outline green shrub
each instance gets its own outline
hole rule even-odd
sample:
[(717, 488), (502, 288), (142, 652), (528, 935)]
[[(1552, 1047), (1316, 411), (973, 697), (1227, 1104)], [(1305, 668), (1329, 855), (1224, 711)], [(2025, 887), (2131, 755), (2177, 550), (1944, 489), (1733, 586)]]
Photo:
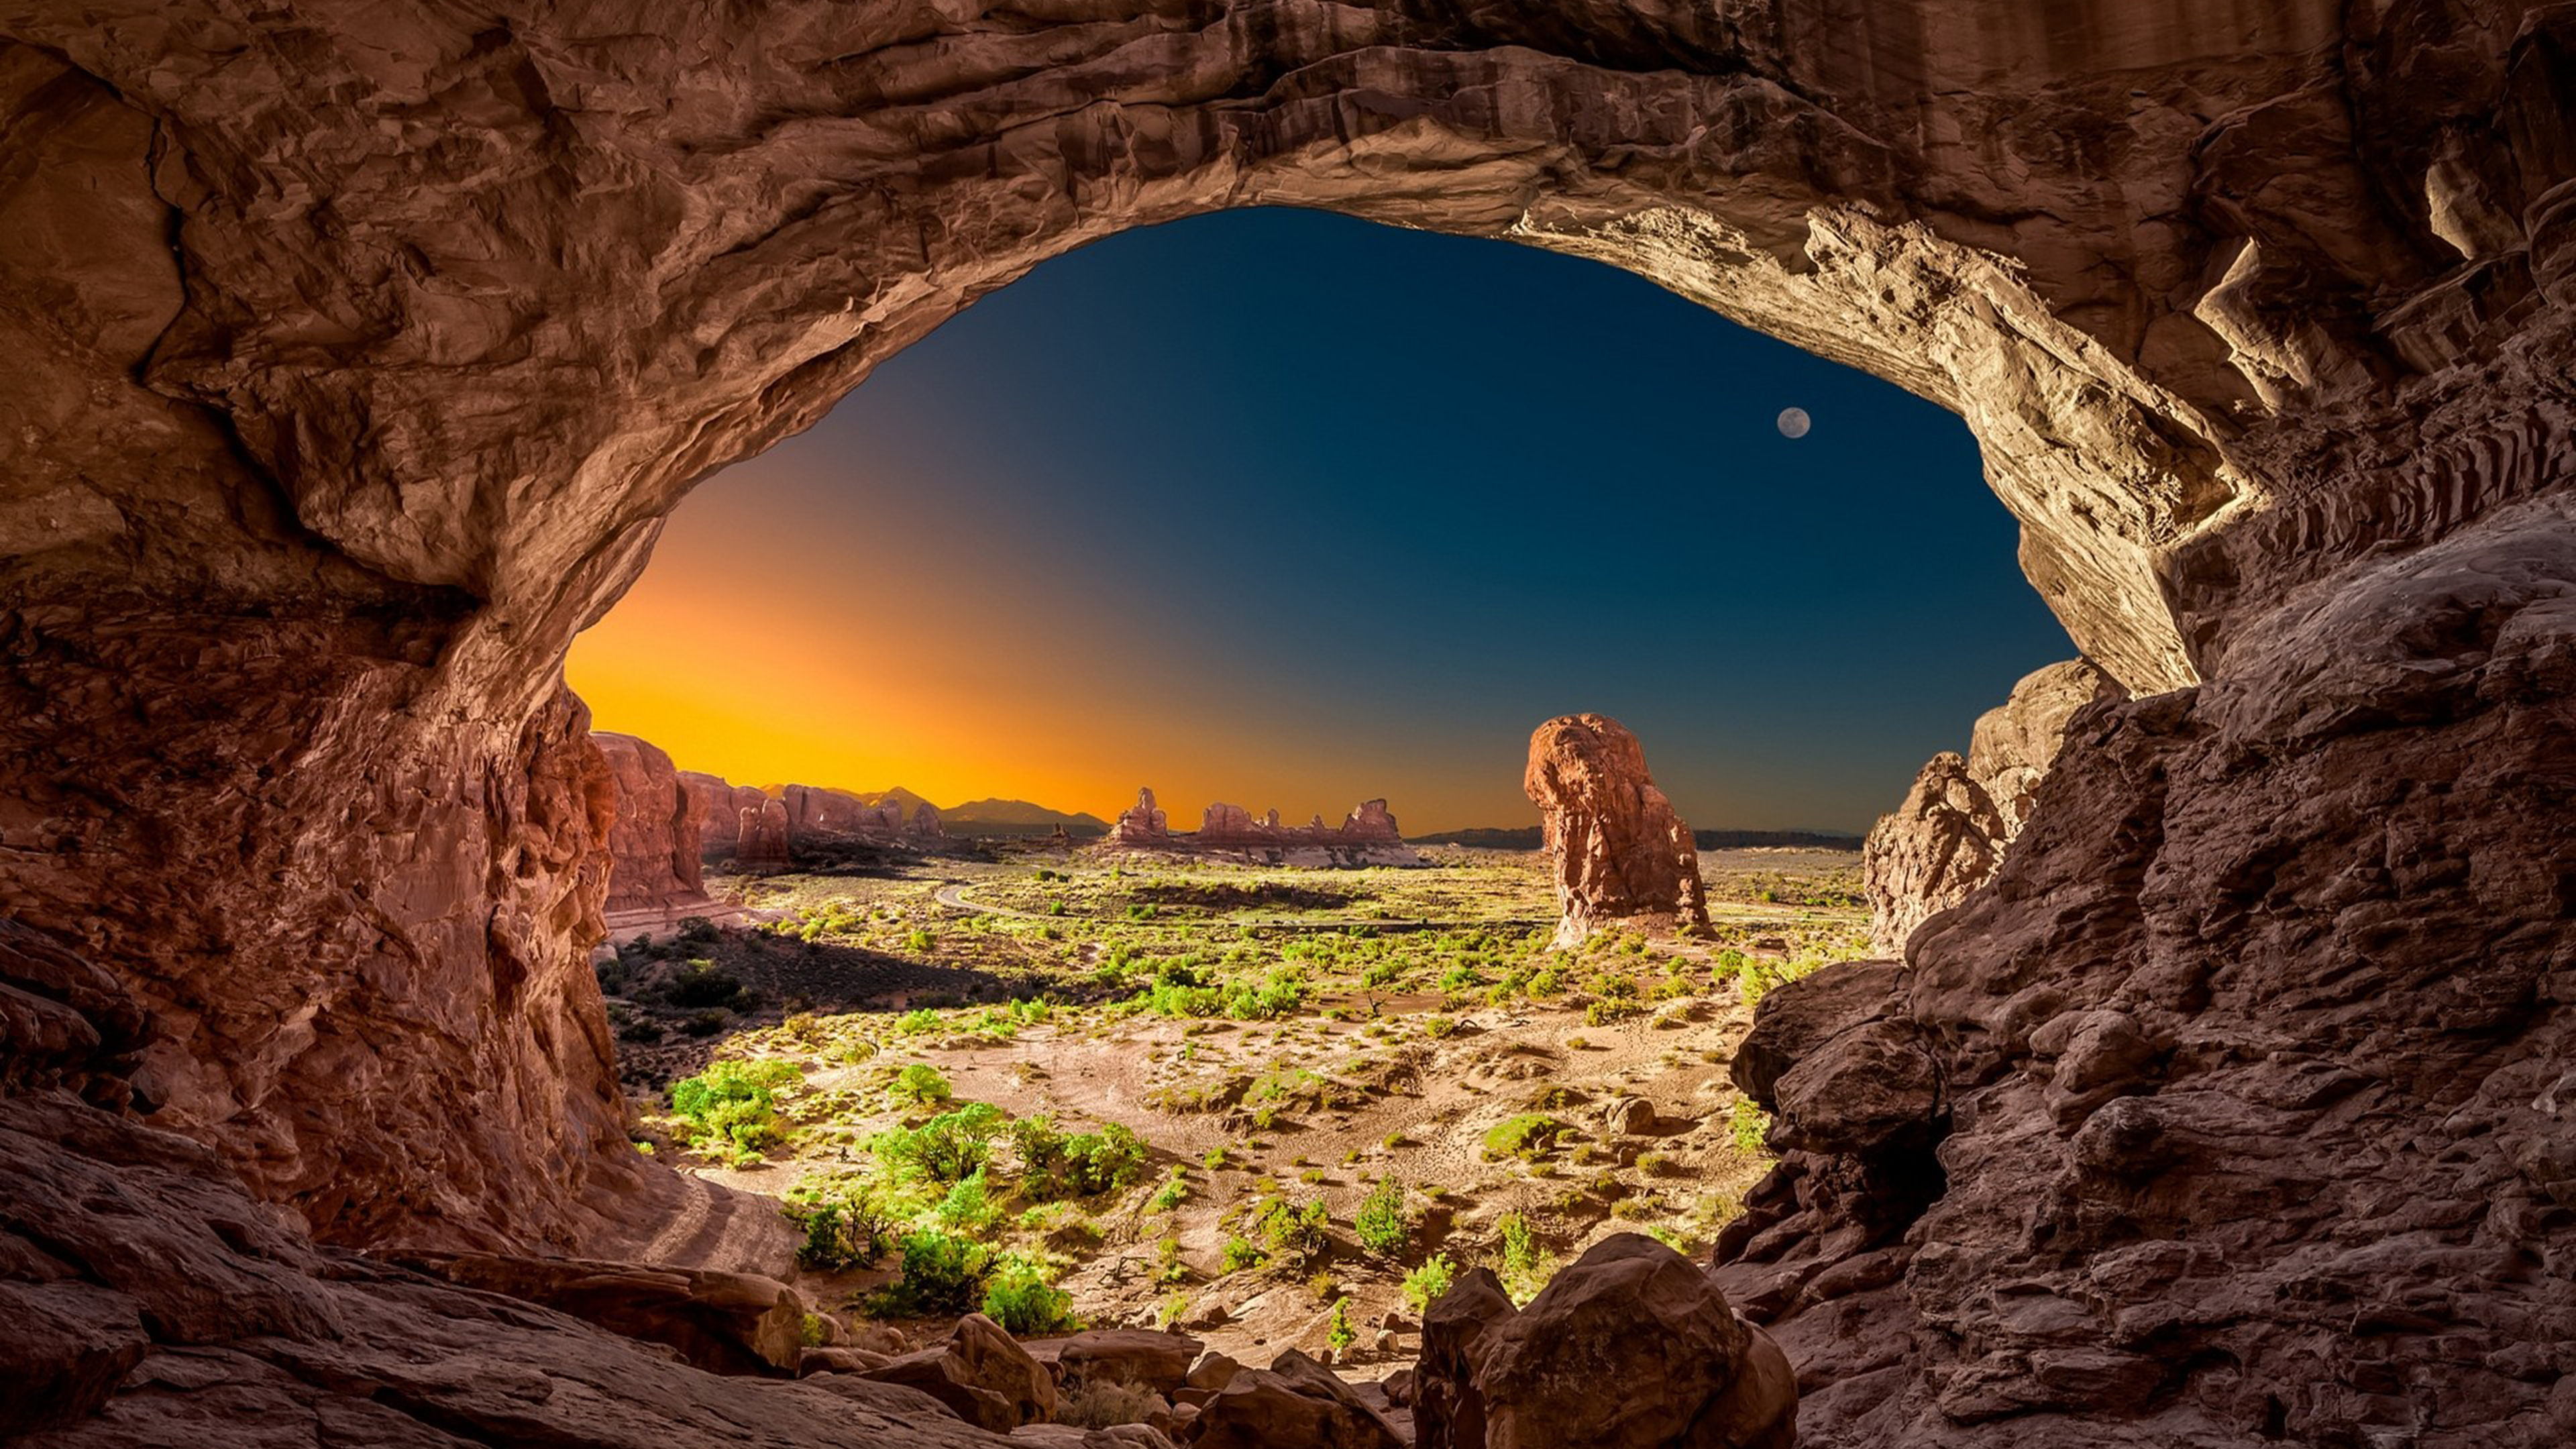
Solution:
[(807, 1238), (797, 1254), (800, 1265), (814, 1269), (833, 1270), (872, 1267), (892, 1244), (902, 1215), (886, 1196), (871, 1185), (862, 1185), (839, 1195), (823, 1198), (808, 1205), (788, 1208), (791, 1218), (800, 1220)]
[(988, 1189), (986, 1168), (979, 1168), (954, 1184), (934, 1212), (941, 1226), (949, 1230), (979, 1236), (989, 1231), (999, 1216), (999, 1207), (992, 1202)]
[(1140, 1136), (1123, 1124), (1109, 1123), (1095, 1133), (1064, 1134), (1042, 1113), (1012, 1122), (1009, 1133), (1022, 1162), (1024, 1192), (1039, 1201), (1088, 1196), (1125, 1189), (1139, 1179), (1149, 1151)]
[(1348, 1351), (1356, 1341), (1357, 1335), (1348, 1318), (1349, 1298), (1335, 1299), (1328, 1322), (1328, 1341), (1337, 1354)]
[(1001, 1113), (989, 1104), (975, 1103), (932, 1118), (917, 1129), (894, 1128), (870, 1140), (869, 1147), (889, 1169), (918, 1176), (937, 1184), (954, 1184), (979, 1171), (989, 1160), (991, 1139), (1001, 1128)]
[(670, 1005), (685, 1009), (706, 1008), (746, 1009), (756, 1001), (756, 995), (739, 979), (705, 959), (695, 959), (688, 962), (666, 985), (662, 994)]
[(776, 1111), (775, 1090), (801, 1080), (801, 1073), (793, 1063), (773, 1060), (753, 1061), (728, 1060), (711, 1063), (704, 1073), (676, 1082), (671, 1091), (672, 1106), (691, 1145), (737, 1162), (783, 1142), (785, 1131)]
[(1514, 1116), (1490, 1129), (1483, 1140), (1487, 1158), (1514, 1158), (1536, 1160), (1546, 1155), (1569, 1129), (1559, 1119), (1544, 1113), (1530, 1112)]
[(1189, 1197), (1189, 1190), (1184, 1170), (1176, 1164), (1170, 1168), (1166, 1180), (1148, 1204), (1150, 1210), (1160, 1212), (1173, 1211)]
[(1498, 1274), (1511, 1301), (1516, 1305), (1525, 1305), (1544, 1285), (1553, 1272), (1554, 1259), (1537, 1246), (1532, 1228), (1525, 1214), (1513, 1210), (1497, 1221), (1501, 1239), (1501, 1263)]
[(1771, 1118), (1750, 1098), (1739, 1098), (1731, 1110), (1731, 1129), (1733, 1141), (1739, 1150), (1755, 1156), (1767, 1156), (1767, 1135)]
[(1329, 1245), (1329, 1211), (1324, 1199), (1317, 1198), (1300, 1207), (1293, 1207), (1283, 1198), (1272, 1198), (1257, 1211), (1253, 1220), (1267, 1247), (1268, 1255), (1301, 1270), (1322, 1256)]
[(1399, 1256), (1411, 1245), (1415, 1225), (1406, 1205), (1405, 1190), (1401, 1183), (1388, 1179), (1379, 1181), (1364, 1197), (1353, 1219), (1354, 1234), (1363, 1248), (1379, 1256), (1391, 1258)]
[(1404, 1298), (1417, 1315), (1423, 1314), (1448, 1291), (1454, 1281), (1454, 1265), (1446, 1254), (1435, 1254), (1405, 1276), (1400, 1287)]
[(916, 953), (928, 953), (936, 946), (936, 938), (927, 928), (916, 928), (909, 933), (906, 939), (908, 947)]
[(1240, 1234), (1229, 1236), (1221, 1251), (1221, 1271), (1225, 1273), (1237, 1272), (1260, 1264), (1264, 1256), (1260, 1248)]
[(902, 1276), (879, 1292), (878, 1301), (883, 1310), (902, 1316), (957, 1316), (978, 1307), (992, 1270), (992, 1253), (971, 1239), (925, 1227), (907, 1234), (901, 1242)]
[(1005, 1330), (1018, 1336), (1049, 1335), (1074, 1331), (1082, 1325), (1072, 1311), (1070, 1294), (1054, 1286), (1041, 1263), (1016, 1253), (1003, 1258), (990, 1275), (980, 1310)]
[(890, 1089), (892, 1097), (899, 1103), (921, 1106), (945, 1104), (952, 1099), (953, 1093), (949, 1082), (937, 1069), (925, 1063), (915, 1063), (904, 1068), (897, 1074)]

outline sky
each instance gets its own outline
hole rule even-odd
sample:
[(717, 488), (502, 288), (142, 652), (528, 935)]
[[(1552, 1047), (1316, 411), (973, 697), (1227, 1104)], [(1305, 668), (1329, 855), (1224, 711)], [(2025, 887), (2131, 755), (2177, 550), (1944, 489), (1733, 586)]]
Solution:
[[(1407, 833), (1535, 822), (1519, 785), (1530, 731), (1560, 713), (1601, 711), (1638, 733), (1657, 781), (1697, 828), (1863, 830), (2025, 673), (2076, 651), (2015, 564), (2016, 525), (1983, 483), (1977, 448), (1956, 416), (1878, 380), (1773, 341), (1612, 267), (1497, 241), (1444, 237), (1306, 211), (1258, 208), (1127, 232), (1047, 262), (888, 361), (814, 428), (708, 479), (680, 505), (636, 587), (574, 646), (567, 674), (601, 729), (633, 733), (736, 783), (912, 789), (945, 806), (994, 795), (1110, 817), (1151, 784), (1178, 826), (1214, 800), (1336, 821), (1361, 799), (1386, 796)], [(1777, 420), (1794, 406), (1813, 424), (1793, 440)]]

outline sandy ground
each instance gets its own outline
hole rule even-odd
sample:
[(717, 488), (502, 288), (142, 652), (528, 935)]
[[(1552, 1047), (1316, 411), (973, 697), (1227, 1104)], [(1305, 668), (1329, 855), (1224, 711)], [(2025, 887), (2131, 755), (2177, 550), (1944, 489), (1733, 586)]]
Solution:
[[(883, 1085), (900, 1066), (924, 1061), (946, 1075), (958, 1102), (987, 1101), (1013, 1118), (1044, 1112), (1068, 1130), (1120, 1121), (1150, 1143), (1153, 1164), (1137, 1188), (1057, 1214), (1046, 1232), (1004, 1230), (995, 1237), (1051, 1255), (1079, 1313), (1094, 1324), (1176, 1321), (1220, 1349), (1261, 1360), (1285, 1347), (1324, 1350), (1331, 1299), (1345, 1295), (1362, 1343), (1341, 1362), (1363, 1378), (1410, 1361), (1418, 1345), (1399, 1287), (1404, 1272), (1438, 1252), (1459, 1266), (1498, 1259), (1502, 1215), (1524, 1213), (1545, 1252), (1567, 1260), (1608, 1232), (1656, 1228), (1687, 1251), (1700, 1252), (1768, 1161), (1741, 1144), (1726, 1066), (1751, 1017), (1728, 952), (1771, 963), (1853, 952), (1867, 914), (1843, 898), (1857, 862), (1836, 852), (1712, 852), (1714, 939), (1617, 942), (1561, 963), (1569, 980), (1620, 974), (1663, 996), (1624, 1020), (1586, 1023), (1584, 990), (1547, 1000), (1440, 991), (1421, 970), (1381, 988), (1320, 969), (1299, 1012), (1273, 1022), (1115, 1014), (1100, 1008), (1127, 991), (1093, 979), (1109, 953), (1230, 949), (1261, 963), (1312, 933), (1376, 932), (1391, 962), (1427, 958), (1463, 935), (1503, 943), (1490, 957), (1544, 964), (1546, 882), (1534, 855), (1452, 851), (1453, 867), (1420, 872), (1193, 869), (1183, 877), (1136, 873), (1074, 853), (981, 862), (934, 858), (882, 876), (772, 880), (753, 888), (756, 906), (785, 922), (833, 922), (813, 943), (727, 931), (692, 946), (756, 983), (768, 1002), (710, 1037), (626, 1048), (639, 1095), (717, 1055), (787, 1057), (805, 1074), (784, 1105), (801, 1127), (790, 1147), (748, 1170), (693, 1159), (660, 1127), (658, 1149), (707, 1181), (780, 1200), (805, 1177), (867, 1169), (866, 1136), (899, 1123)], [(1317, 1264), (1224, 1270), (1222, 1254), (1242, 1206), (1265, 1189), (1329, 1205), (1334, 1245)], [(686, 1219), (684, 1206), (652, 1255), (793, 1273), (770, 1224)], [(931, 1000), (1002, 1000), (1044, 988), (1070, 1004), (1006, 1039), (975, 1033), (965, 1006), (929, 1030), (901, 1031), (895, 1014)], [(1381, 1178), (1401, 1183), (1418, 1226), (1410, 1247), (1390, 1260), (1360, 1251), (1349, 1226), (1363, 1195)], [(1488, 1159), (1485, 1133), (1507, 1117), (1544, 1107), (1573, 1132), (1537, 1161)], [(868, 1272), (801, 1275), (810, 1298), (855, 1315), (892, 1262)], [(1612, 1131), (1607, 1105), (1632, 1096), (1651, 1103), (1657, 1123), (1643, 1134)], [(1182, 1168), (1188, 1197), (1168, 1212), (1149, 1205), (1171, 1167)], [(1270, 1102), (1229, 1101), (1269, 1075), (1297, 1089)], [(770, 1027), (793, 1005), (808, 1011), (793, 1030)], [(1381, 1323), (1396, 1329), (1391, 1350), (1370, 1348)], [(837, 979), (849, 988), (818, 1001), (814, 986)]]

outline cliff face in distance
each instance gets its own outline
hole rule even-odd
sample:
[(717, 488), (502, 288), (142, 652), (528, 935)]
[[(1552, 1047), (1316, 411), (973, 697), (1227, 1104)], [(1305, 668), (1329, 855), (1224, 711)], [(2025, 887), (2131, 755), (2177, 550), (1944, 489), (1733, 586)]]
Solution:
[[(560, 661), (645, 562), (664, 515), (702, 478), (811, 422), (888, 356), (1049, 256), (1116, 231), (1234, 204), (1300, 204), (1589, 256), (1958, 409), (1978, 438), (2032, 583), (2127, 699), (2082, 708), (1992, 881), (1916, 932), (1883, 994), (1788, 1042), (1773, 1097), (1794, 1151), (1723, 1253), (1729, 1294), (1766, 1317), (1805, 1381), (1804, 1443), (2562, 1445), (2573, 1435), (2569, 1111), (2576, 897), (2563, 826), (2576, 802), (2576, 399), (2576, 11), (2506, 0), (2213, 0), (2196, 6), (1883, 4), (1060, 4), (1029, 11), (825, 4), (422, 7), (327, 0), (259, 12), (213, 0), (26, 0), (0, 16), (0, 689), (0, 903), (107, 972), (139, 1018), (129, 1101), (336, 1242), (579, 1247), (635, 1183), (595, 980), (613, 792)], [(30, 1127), (110, 1154), (62, 1171), (142, 1178), (135, 1156), (59, 1113)], [(253, 1329), (162, 1315), (154, 1353)], [(133, 1396), (217, 1402), (173, 1368)]]

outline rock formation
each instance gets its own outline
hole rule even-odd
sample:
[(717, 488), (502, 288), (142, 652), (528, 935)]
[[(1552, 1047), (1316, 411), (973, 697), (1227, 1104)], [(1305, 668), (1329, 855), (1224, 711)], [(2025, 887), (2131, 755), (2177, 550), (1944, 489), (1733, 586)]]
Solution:
[(1007, 1434), (1024, 1425), (1048, 1421), (1056, 1410), (1056, 1391), (1050, 1374), (1005, 1331), (983, 1314), (971, 1314), (960, 1320), (944, 1344), (900, 1357), (863, 1375), (869, 1379), (923, 1392), (967, 1422), (996, 1434)]
[(1798, 1393), (1788, 1361), (1765, 1333), (1741, 1321), (1706, 1273), (1651, 1237), (1624, 1233), (1606, 1238), (1558, 1273), (1525, 1309), (1514, 1310), (1486, 1269), (1474, 1270), (1430, 1310), (1414, 1391), (1417, 1396), (1415, 1449), (1789, 1449), (1796, 1440)]
[(914, 839), (940, 839), (946, 837), (938, 807), (925, 801), (916, 806), (904, 832)]
[(1140, 788), (1137, 804), (1117, 816), (1107, 837), (1107, 843), (1134, 846), (1161, 846), (1170, 840), (1167, 812), (1158, 806), (1151, 787)]
[(1328, 827), (1319, 814), (1306, 826), (1284, 826), (1275, 807), (1258, 818), (1242, 806), (1217, 801), (1205, 807), (1199, 831), (1172, 832), (1165, 811), (1157, 805), (1151, 788), (1141, 789), (1138, 805), (1120, 814), (1102, 845), (1103, 849), (1209, 853), (1281, 864), (1321, 866), (1412, 865), (1422, 863), (1419, 854), (1406, 846), (1385, 799), (1371, 799), (1354, 808), (1339, 827)]
[(749, 872), (783, 871), (792, 867), (793, 857), (788, 807), (783, 801), (762, 795), (758, 803), (744, 806), (738, 813), (734, 858), (737, 868)]
[(755, 786), (733, 786), (720, 777), (702, 772), (680, 771), (681, 786), (689, 792), (701, 818), (701, 843), (703, 859), (729, 859), (740, 838), (740, 812), (746, 808), (755, 808), (767, 797)]
[(1944, 751), (1926, 764), (1898, 810), (1876, 822), (1863, 848), (1864, 885), (1873, 907), (1873, 942), (1877, 951), (1896, 956), (1922, 921), (1957, 904), (1988, 880), (2033, 808), (2037, 787), (2054, 759), (2076, 711), (2096, 700), (2120, 695), (2117, 684), (2080, 659), (2048, 666), (2021, 679), (2007, 702), (1977, 719), (1967, 757)]
[(647, 741), (620, 734), (592, 731), (591, 742), (601, 753), (615, 788), (615, 812), (608, 834), (611, 867), (606, 908), (611, 911), (660, 907), (704, 898), (701, 869), (703, 801), (683, 785), (668, 755)]
[(1560, 913), (1557, 945), (1575, 945), (1608, 921), (1634, 921), (1660, 929), (1708, 923), (1694, 837), (1647, 773), (1642, 747), (1632, 733), (1604, 715), (1584, 714), (1549, 720), (1532, 733), (1523, 789), (1541, 812), (1543, 845), (1548, 854)]
[[(751, 1440), (788, 1449), (834, 1449), (854, 1443), (961, 1449), (992, 1442), (907, 1391), (874, 1384), (818, 1385), (716, 1375), (675, 1360), (672, 1342), (756, 1372), (755, 1348), (776, 1352), (783, 1327), (774, 1301), (755, 1312), (692, 1295), (714, 1277), (610, 1268), (595, 1282), (574, 1265), (530, 1259), (440, 1258), (432, 1264), (461, 1279), (564, 1298), (571, 1316), (307, 1240), (300, 1226), (255, 1201), (218, 1151), (147, 1124), (126, 1107), (146, 1014), (112, 975), (11, 922), (0, 921), (0, 1055), (11, 1089), (0, 1097), (0, 1300), (11, 1325), (0, 1337), (0, 1439), (32, 1449), (117, 1449), (121, 1446), (560, 1444), (642, 1449)], [(642, 1335), (630, 1338), (582, 1321), (592, 1311)]]
[[(1950, 1125), (1889, 1238), (1868, 1154), (1793, 1151), (1728, 1263), (1812, 1264), (1776, 1296), (1808, 1444), (2564, 1444), (2568, 1439), (2570, 955), (2576, 436), (2576, 14), (2507, 0), (2110, 6), (1221, 3), (1142, 7), (421, 6), (28, 0), (0, 16), (0, 688), (0, 904), (88, 952), (151, 1030), (126, 1081), (149, 1126), (11, 1097), (10, 1193), (36, 1161), (81, 1181), (1, 1263), (52, 1416), (115, 1404), (59, 1442), (202, 1442), (222, 1405), (269, 1428), (481, 1440), (942, 1442), (815, 1386), (708, 1379), (570, 1323), (289, 1242), (213, 1163), (335, 1240), (578, 1249), (635, 1180), (595, 981), (610, 783), (559, 675), (568, 642), (635, 578), (668, 511), (700, 480), (810, 423), (884, 359), (1045, 258), (1119, 230), (1249, 201), (1297, 203), (1589, 256), (1959, 410), (2022, 531), (2021, 565), (2085, 654), (2135, 697), (2088, 707), (1990, 884), (1915, 931), (1898, 1012), (1930, 1040)], [(139, 1204), (101, 1238), (84, 1201)], [(29, 1006), (39, 1040), (83, 1030)]]

